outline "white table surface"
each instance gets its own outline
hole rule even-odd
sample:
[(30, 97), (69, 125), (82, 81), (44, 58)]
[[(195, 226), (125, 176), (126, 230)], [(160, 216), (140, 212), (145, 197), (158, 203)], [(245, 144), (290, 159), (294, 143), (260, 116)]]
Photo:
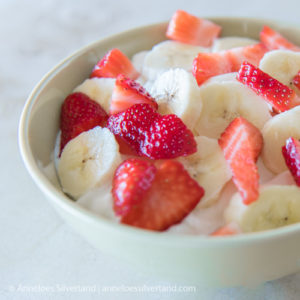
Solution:
[[(0, 299), (99, 299), (190, 299), (300, 299), (300, 273), (252, 288), (198, 289), (195, 293), (155, 292), (140, 293), (120, 292), (95, 293), (93, 288), (101, 289), (106, 286), (166, 286), (170, 284), (137, 272), (125, 263), (95, 249), (67, 226), (55, 212), (32, 181), (23, 165), (19, 154), (17, 142), (17, 132), (18, 120), (26, 98), (33, 87), (42, 76), (59, 61), (80, 47), (105, 36), (137, 26), (169, 19), (173, 12), (179, 8), (204, 16), (243, 16), (271, 18), (300, 24), (299, 16), (300, 4), (299, 0), (272, 1), (254, 0), (248, 1), (186, 0), (116, 1), (54, 0), (42, 1), (0, 0), (0, 130), (1, 143), (0, 154), (2, 164), (0, 170)], [(78, 292), (79, 287), (85, 288), (92, 287), (86, 292)], [(73, 292), (63, 292), (63, 288), (68, 289), (75, 288)]]

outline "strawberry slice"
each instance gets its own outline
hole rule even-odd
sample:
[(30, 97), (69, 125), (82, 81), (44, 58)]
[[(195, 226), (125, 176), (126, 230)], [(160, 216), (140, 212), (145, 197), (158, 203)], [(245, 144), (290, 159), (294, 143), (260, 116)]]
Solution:
[(250, 62), (255, 65), (258, 65), (261, 59), (268, 50), (260, 43), (257, 44), (243, 47), (239, 47), (227, 50), (221, 51), (217, 53), (199, 53), (197, 57), (193, 60), (193, 74), (197, 81), (198, 85), (200, 85), (209, 78), (214, 76), (232, 72), (237, 72), (239, 69), (243, 61), (246, 60)]
[(105, 127), (108, 116), (102, 107), (96, 102), (92, 100), (86, 95), (80, 92), (76, 92), (71, 94), (65, 99), (61, 109), (60, 124), (61, 135), (60, 148), (60, 156), (62, 151), (65, 146), (69, 141), (77, 136), (81, 133), (89, 130), (97, 126)]
[(290, 138), (286, 140), (286, 144), (282, 148), (283, 157), (284, 157), (286, 164), (292, 175), (297, 185), (300, 186), (300, 142), (296, 139), (292, 137), (290, 137)]
[(156, 173), (156, 169), (154, 165), (144, 160), (138, 159), (129, 159), (120, 164), (120, 165), (117, 169), (114, 176), (112, 191), (114, 199), (114, 210), (117, 215), (122, 216), (126, 215), (131, 208), (135, 205), (139, 203), (143, 196), (148, 190), (151, 186), (154, 179)]
[(164, 159), (175, 158), (181, 156), (186, 156), (196, 152), (197, 148), (195, 140), (192, 133), (181, 120), (180, 118), (173, 114), (161, 116), (154, 121), (148, 129), (143, 132), (144, 138), (143, 142), (141, 145), (141, 153), (147, 157), (151, 159)]
[(139, 77), (139, 74), (134, 67), (129, 59), (118, 49), (114, 48), (107, 53), (94, 67), (92, 72), (90, 78), (96, 77), (115, 78), (120, 74), (123, 74), (128, 77), (134, 80)]
[(113, 187), (114, 207), (117, 214), (121, 216), (121, 223), (137, 227), (151, 230), (162, 231), (179, 222), (191, 212), (199, 202), (204, 195), (204, 191), (194, 179), (192, 179), (181, 163), (171, 160), (165, 161), (161, 163), (156, 168), (152, 163), (146, 162), (140, 159), (131, 159), (124, 162), (118, 167), (113, 180)]
[(240, 82), (248, 86), (258, 94), (265, 98), (272, 106), (277, 112), (283, 112), (297, 105), (298, 105), (298, 100), (294, 91), (274, 78), (269, 75), (258, 68), (247, 62), (244, 62), (241, 67), (238, 73), (237, 78)]
[(119, 146), (119, 152), (122, 154), (132, 156), (138, 156), (138, 154), (135, 149), (128, 144), (123, 138), (117, 135), (115, 135), (115, 138)]
[(150, 94), (139, 84), (133, 80), (126, 77), (122, 74), (117, 76), (112, 96), (110, 107), (110, 114), (115, 114), (123, 111), (135, 104), (142, 103), (146, 103), (152, 106), (156, 110), (158, 109), (158, 105), (154, 98), (152, 98)]
[(218, 25), (208, 20), (199, 18), (188, 13), (182, 10), (177, 10), (170, 20), (169, 24), (167, 29), (166, 36), (171, 39), (179, 42), (193, 45), (197, 45), (205, 47), (210, 47), (214, 39), (218, 37), (221, 31), (221, 27)]
[(267, 50), (285, 49), (295, 51), (300, 51), (300, 48), (287, 40), (278, 32), (274, 30), (267, 26), (264, 26), (261, 32), (260, 33), (260, 39), (263, 44), (269, 49)]
[(199, 53), (197, 57), (194, 59), (193, 64), (192, 72), (199, 86), (207, 80), (212, 77), (218, 75), (232, 72), (232, 64), (230, 60), (227, 56), (224, 51), (219, 53)]
[(263, 143), (263, 139), (259, 129), (258, 129), (244, 118), (240, 117), (232, 121), (222, 134), (219, 140), (219, 144), (223, 151), (226, 160), (232, 172), (234, 182), (242, 197), (244, 203), (249, 204), (255, 201), (259, 195), (259, 176), (257, 167), (255, 163), (261, 150)]
[(239, 47), (227, 50), (229, 59), (231, 61), (232, 65), (232, 72), (237, 72), (240, 68), (241, 64), (245, 61), (247, 61), (256, 66), (258, 66), (260, 61), (268, 50), (262, 43), (258, 43), (256, 44), (243, 47)]
[(107, 128), (117, 137), (121, 139), (131, 147), (135, 153), (142, 155), (140, 150), (142, 141), (144, 140), (144, 131), (148, 129), (154, 121), (156, 119), (160, 116), (154, 109), (153, 107), (148, 104), (137, 104), (132, 106), (123, 112), (117, 114), (111, 115), (108, 119), (107, 124)]
[(193, 134), (180, 119), (175, 115), (166, 115), (162, 116), (156, 112), (151, 105), (142, 103), (144, 104), (135, 104), (123, 112), (110, 116), (107, 123), (109, 128), (115, 135), (120, 137), (132, 147), (139, 155), (147, 157), (151, 159), (164, 159), (175, 158), (181, 156), (185, 156), (196, 152), (197, 148)]
[(300, 71), (298, 71), (298, 72), (294, 77), (292, 81), (292, 82), (294, 85), (295, 86), (300, 90)]

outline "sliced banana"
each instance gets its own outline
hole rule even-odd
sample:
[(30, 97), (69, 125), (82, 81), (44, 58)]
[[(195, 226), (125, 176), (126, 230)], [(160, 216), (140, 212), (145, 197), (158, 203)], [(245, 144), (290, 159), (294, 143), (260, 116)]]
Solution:
[(153, 85), (153, 81), (147, 81), (145, 82), (144, 82), (143, 86), (146, 90), (147, 91), (150, 93), (151, 90)]
[(254, 232), (277, 228), (283, 226), (295, 223), (300, 221), (300, 188), (294, 185), (269, 185), (261, 188), (258, 200), (249, 205), (244, 204), (239, 193), (235, 194), (232, 198), (225, 212), (225, 220), (228, 222), (236, 222), (241, 228), (243, 232)]
[(210, 49), (202, 47), (185, 44), (173, 41), (164, 41), (154, 46), (150, 52), (145, 56), (142, 74), (149, 80), (153, 81), (158, 75), (171, 68), (182, 68), (188, 71), (192, 71), (192, 64), (194, 59), (199, 52), (209, 52)]
[(224, 38), (219, 38), (214, 40), (212, 48), (212, 52), (217, 52), (234, 48), (238, 47), (242, 47), (252, 45), (258, 43), (258, 41), (253, 39), (242, 37), (222, 37)]
[(259, 157), (256, 163), (258, 169), (259, 177), (259, 184), (262, 184), (260, 185), (267, 183), (275, 177), (277, 176), (272, 172), (265, 166), (261, 157), (259, 155)]
[(162, 114), (175, 114), (182, 119), (182, 120), (191, 130), (194, 126), (200, 114), (202, 106), (200, 98), (200, 90), (193, 76), (188, 72), (186, 70), (177, 68), (178, 69), (171, 69), (159, 75), (152, 85), (149, 93), (155, 98), (159, 106), (158, 112)]
[(132, 63), (136, 70), (140, 73), (142, 73), (143, 66), (146, 55), (150, 52), (148, 51), (140, 51), (133, 55), (132, 60), (131, 58)]
[(271, 51), (266, 53), (260, 62), (259, 66), (262, 70), (270, 75), (282, 83), (294, 89), (299, 94), (299, 89), (295, 87), (295, 86), (291, 84), (293, 77), (297, 74), (300, 69), (300, 53), (292, 51), (286, 50), (277, 50)]
[(115, 84), (115, 79), (111, 78), (94, 78), (90, 79), (87, 79), (81, 84), (75, 88), (73, 92), (80, 92), (85, 94), (93, 100), (99, 103), (106, 112), (109, 113), (111, 98), (112, 94)]
[(183, 164), (190, 174), (204, 189), (205, 193), (198, 206), (201, 207), (206, 207), (210, 206), (216, 202), (221, 191), (226, 183), (231, 179), (232, 175), (225, 160), (224, 156), (220, 147), (217, 140), (213, 139), (203, 136), (199, 136), (195, 138), (197, 145), (197, 151), (195, 154), (179, 159)]
[(106, 128), (102, 128), (98, 126), (90, 130), (82, 133), (75, 138), (68, 142), (63, 151), (60, 159), (58, 163), (58, 171), (59, 179), (63, 189), (63, 191), (75, 198), (79, 197), (89, 190), (100, 185), (108, 180), (111, 180), (115, 169), (121, 161), (118, 144), (115, 139), (114, 135)]
[(277, 174), (287, 170), (286, 164), (282, 155), (282, 146), (284, 146), (286, 141), (289, 137), (293, 137), (300, 140), (300, 106), (298, 106), (285, 112), (279, 114), (275, 116), (267, 122), (263, 128), (262, 132), (264, 141), (264, 144), (262, 152), (262, 156), (264, 163), (268, 169)]
[(271, 117), (268, 104), (263, 99), (250, 89), (233, 78), (233, 74), (226, 74), (218, 76), (209, 80), (200, 87), (200, 93), (202, 104), (202, 110), (193, 132), (197, 135), (204, 135), (213, 138), (219, 138), (220, 135), (234, 118), (241, 116), (245, 118), (261, 130), (264, 125)]
[(290, 171), (288, 170), (284, 172), (279, 174), (271, 179), (265, 183), (265, 186), (272, 185), (295, 185), (295, 181)]
[(140, 85), (144, 86), (147, 81), (147, 79), (142, 73), (143, 66), (144, 62), (144, 60), (146, 56), (149, 52), (150, 51), (142, 51), (133, 55), (131, 61), (136, 70), (141, 74), (135, 81), (139, 83)]

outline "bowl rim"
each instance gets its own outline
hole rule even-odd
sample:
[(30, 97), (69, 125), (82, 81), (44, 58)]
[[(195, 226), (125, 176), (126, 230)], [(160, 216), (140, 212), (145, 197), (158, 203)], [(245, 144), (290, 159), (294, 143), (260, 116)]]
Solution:
[[(24, 165), (35, 183), (43, 193), (61, 209), (66, 210), (76, 218), (80, 218), (88, 223), (92, 223), (110, 230), (117, 231), (123, 234), (146, 241), (152, 240), (157, 243), (185, 247), (189, 243), (188, 245), (215, 246), (221, 246), (230, 247), (238, 244), (267, 242), (274, 239), (285, 238), (291, 235), (300, 234), (300, 223), (293, 224), (278, 228), (259, 232), (246, 233), (230, 236), (217, 236), (178, 234), (167, 234), (164, 232), (157, 232), (133, 227), (108, 220), (77, 204), (56, 188), (52, 184), (39, 167), (33, 156), (28, 137), (28, 127), (33, 105), (35, 104), (40, 92), (47, 84), (49, 80), (55, 76), (61, 69), (75, 58), (92, 49), (97, 45), (111, 40), (115, 40), (119, 37), (130, 33), (131, 34), (158, 26), (165, 26), (168, 22), (160, 22), (137, 27), (108, 36), (92, 42), (69, 55), (48, 71), (36, 85), (30, 93), (25, 103), (19, 122), (18, 136), (19, 148)], [(280, 22), (270, 19), (255, 18), (233, 17), (206, 17), (216, 22), (221, 21), (231, 21), (266, 22), (289, 27), (295, 29), (295, 25), (284, 22)]]

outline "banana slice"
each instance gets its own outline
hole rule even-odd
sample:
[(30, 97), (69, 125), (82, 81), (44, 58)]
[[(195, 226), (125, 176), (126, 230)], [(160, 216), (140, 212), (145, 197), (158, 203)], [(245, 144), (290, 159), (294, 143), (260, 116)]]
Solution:
[(82, 133), (72, 140), (65, 146), (58, 164), (58, 174), (63, 191), (75, 198), (78, 198), (90, 189), (100, 185), (107, 180), (112, 180), (115, 169), (121, 161), (118, 145), (112, 133), (107, 129), (98, 126), (90, 130)]
[(226, 74), (218, 76), (209, 80), (200, 87), (200, 94), (203, 107), (199, 118), (194, 129), (194, 133), (197, 135), (204, 135), (213, 138), (219, 138), (220, 135), (234, 118), (241, 116), (245, 118), (261, 130), (264, 125), (271, 117), (268, 104), (261, 97), (244, 85), (233, 78), (233, 74)]
[(300, 189), (296, 186), (273, 185), (267, 186), (261, 188), (258, 200), (249, 205), (244, 205), (241, 197), (238, 193), (233, 196), (224, 214), (226, 222), (236, 222), (241, 228), (243, 232), (254, 232), (277, 228), (283, 226), (295, 223), (300, 221)]
[(193, 76), (188, 72), (186, 70), (177, 68), (178, 69), (171, 69), (158, 76), (151, 87), (150, 93), (156, 100), (159, 106), (158, 112), (162, 114), (175, 114), (182, 119), (183, 122), (191, 129), (193, 128), (200, 114), (202, 106), (200, 98), (200, 90)]
[(133, 55), (131, 61), (136, 70), (141, 74), (135, 81), (139, 83), (140, 85), (144, 86), (144, 85), (147, 81), (147, 79), (142, 73), (143, 66), (144, 62), (144, 60), (146, 56), (149, 52), (150, 51), (142, 51)]
[(109, 114), (110, 103), (111, 101), (111, 97), (115, 84), (115, 79), (111, 78), (93, 78), (91, 79), (87, 79), (81, 84), (75, 88), (73, 92), (81, 92), (85, 94), (93, 100), (99, 103), (105, 111)]
[(262, 152), (262, 156), (264, 163), (268, 169), (277, 174), (287, 170), (286, 164), (282, 155), (282, 146), (284, 146), (286, 141), (289, 137), (293, 137), (300, 140), (300, 106), (298, 106), (285, 112), (279, 114), (275, 116), (267, 122), (263, 128), (262, 132), (264, 140), (264, 144)]
[(228, 167), (221, 149), (218, 144), (218, 141), (204, 136), (199, 136), (195, 138), (197, 145), (197, 151), (195, 154), (179, 159), (192, 176), (204, 189), (205, 193), (198, 206), (201, 207), (206, 207), (210, 206), (216, 202), (221, 191), (226, 183), (230, 180), (232, 176), (229, 168)]
[(290, 171), (288, 170), (284, 172), (279, 174), (271, 179), (267, 182), (266, 181), (265, 186), (270, 185), (295, 185), (295, 181)]
[(150, 52), (148, 51), (141, 51), (133, 55), (132, 60), (131, 58), (132, 63), (136, 70), (140, 73), (142, 73), (143, 66), (146, 55)]
[(224, 50), (226, 50), (238, 47), (242, 47), (255, 44), (259, 42), (258, 41), (253, 39), (242, 37), (222, 37), (224, 38), (219, 38), (214, 40), (212, 48), (212, 52), (218, 52)]
[(277, 50), (271, 51), (266, 53), (260, 62), (259, 68), (273, 77), (284, 84), (292, 88), (299, 94), (299, 89), (295, 87), (291, 84), (293, 77), (297, 74), (300, 69), (300, 53), (292, 51), (286, 50)]
[(171, 68), (182, 68), (188, 71), (192, 71), (192, 64), (194, 59), (199, 52), (208, 52), (210, 48), (207, 48), (185, 44), (173, 41), (164, 41), (154, 46), (150, 52), (145, 56), (143, 68), (142, 72), (145, 77), (153, 81), (158, 75)]

